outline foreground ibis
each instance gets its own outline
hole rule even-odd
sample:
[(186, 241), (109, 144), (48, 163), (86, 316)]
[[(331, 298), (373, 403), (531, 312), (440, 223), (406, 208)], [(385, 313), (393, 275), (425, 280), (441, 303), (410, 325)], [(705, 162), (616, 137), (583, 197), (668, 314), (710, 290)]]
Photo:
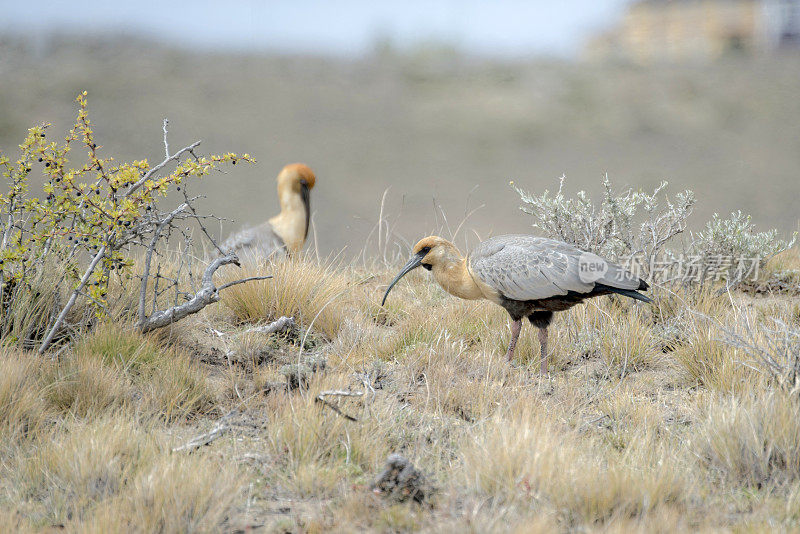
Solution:
[(297, 163), (286, 165), (277, 176), (277, 189), (281, 212), (258, 226), (243, 229), (230, 236), (220, 247), (226, 252), (234, 251), (243, 258), (267, 258), (276, 253), (296, 254), (301, 250), (308, 234), (310, 218), (310, 190), (314, 187), (316, 179), (313, 171), (306, 164)]
[(452, 243), (438, 236), (429, 236), (419, 241), (413, 248), (411, 258), (390, 284), (383, 298), (382, 306), (393, 286), (407, 273), (420, 266), (432, 272), (435, 279), (446, 292), (463, 299), (487, 299), (505, 308), (512, 318), (511, 339), (506, 356), (511, 361), (525, 316), (538, 329), (542, 355), (541, 372), (547, 374), (547, 329), (553, 318), (554, 312), (564, 311), (586, 299), (603, 295), (618, 294), (645, 302), (653, 302), (636, 290), (648, 290), (648, 284), (643, 280), (595, 254), (583, 251), (565, 242), (528, 235), (503, 235), (491, 238), (480, 244), (464, 258)]

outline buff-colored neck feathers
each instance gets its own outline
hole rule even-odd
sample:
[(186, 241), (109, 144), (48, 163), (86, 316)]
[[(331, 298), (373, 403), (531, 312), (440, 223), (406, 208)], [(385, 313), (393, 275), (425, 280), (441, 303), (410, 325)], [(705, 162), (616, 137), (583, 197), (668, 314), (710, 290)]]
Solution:
[(308, 221), (310, 216), (309, 191), (315, 186), (315, 175), (309, 167), (303, 164), (291, 164), (284, 167), (277, 177), (277, 187), (281, 213), (268, 220), (275, 232), (283, 241), (289, 254), (296, 254), (301, 250), (307, 237)]
[(463, 257), (454, 244), (438, 236), (429, 236), (419, 241), (413, 248), (413, 253), (418, 253), (426, 249), (430, 249), (422, 260), (422, 264), (430, 265), (433, 276), (439, 285), (447, 292), (460, 298), (472, 300), (488, 297), (475, 282), (469, 271), (467, 259)]

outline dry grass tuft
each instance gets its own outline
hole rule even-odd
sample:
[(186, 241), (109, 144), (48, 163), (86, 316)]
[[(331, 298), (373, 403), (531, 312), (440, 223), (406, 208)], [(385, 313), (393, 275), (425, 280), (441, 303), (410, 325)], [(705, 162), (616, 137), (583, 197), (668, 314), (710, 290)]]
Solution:
[(727, 483), (736, 487), (759, 488), (766, 486), (782, 486), (800, 481), (800, 401), (795, 397), (775, 390), (736, 397), (723, 398), (709, 405), (700, 424), (697, 441), (701, 458), (714, 470), (719, 472)]
[[(141, 470), (124, 499), (123, 510), (128, 519), (124, 524), (123, 531), (131, 528), (147, 532), (167, 532), (184, 531), (209, 532), (218, 531), (230, 516), (234, 504), (238, 499), (243, 486), (236, 469), (210, 457), (163, 456), (146, 468)], [(102, 515), (103, 519), (114, 518), (116, 507), (109, 507)]]
[(304, 256), (292, 259), (282, 258), (266, 264), (259, 268), (248, 268), (236, 273), (237, 278), (267, 274), (272, 275), (273, 279), (234, 286), (225, 290), (222, 295), (222, 301), (232, 312), (237, 321), (258, 322), (271, 321), (283, 316), (293, 316), (300, 324), (317, 329), (330, 339), (335, 337), (347, 316), (348, 304), (353, 302), (355, 287), (352, 280), (337, 270), (329, 263), (320, 263)]
[(0, 349), (0, 432), (3, 436), (0, 447), (13, 446), (19, 439), (35, 432), (45, 424), (51, 414), (46, 402), (42, 398), (43, 391), (40, 383), (37, 379), (37, 361), (23, 353), (5, 349)]
[[(79, 365), (90, 366), (102, 365), (99, 375), (117, 376), (121, 374), (127, 377), (137, 396), (143, 399), (151, 410), (167, 420), (176, 420), (212, 411), (216, 395), (195, 360), (179, 347), (162, 344), (155, 335), (142, 335), (137, 331), (112, 323), (105, 323), (76, 345), (75, 358)], [(74, 386), (80, 389), (82, 381), (74, 381)]]
[(663, 506), (680, 506), (688, 494), (685, 474), (670, 460), (666, 450), (651, 450), (652, 442), (631, 444), (624, 452), (616, 452), (596, 440), (586, 438), (550, 422), (540, 413), (523, 410), (508, 417), (497, 417), (477, 428), (475, 433), (468, 436), (465, 446), (464, 470), (470, 487), (489, 498), (531, 506), (534, 510), (549, 511), (558, 515), (567, 524), (595, 524), (612, 520), (640, 517)]
[(75, 354), (67, 357), (58, 365), (48, 365), (49, 373), (42, 377), (46, 384), (45, 397), (51, 405), (61, 413), (79, 417), (95, 416), (109, 410), (119, 409), (127, 406), (134, 393), (131, 380), (113, 366), (106, 365), (93, 355)]
[(747, 355), (723, 342), (723, 333), (714, 325), (700, 319), (696, 319), (688, 326), (690, 334), (686, 342), (672, 353), (676, 360), (692, 380), (716, 391), (727, 392), (748, 393), (757, 384), (763, 387), (763, 379), (759, 373), (747, 365), (750, 359)]
[(235, 469), (220, 469), (218, 462), (207, 458), (167, 455), (162, 443), (153, 437), (153, 428), (119, 413), (111, 413), (92, 422), (69, 421), (37, 435), (30, 448), (21, 449), (2, 467), (4, 483), (0, 483), (0, 500), (23, 512), (24, 522), (30, 528), (65, 527), (71, 530), (170, 532), (179, 530), (214, 531), (221, 527), (240, 488)]
[(618, 314), (615, 318), (601, 330), (601, 352), (603, 359), (609, 367), (622, 374), (632, 371), (639, 371), (655, 364), (659, 359), (659, 351), (656, 350), (651, 329), (645, 325), (638, 314), (630, 314), (626, 316)]
[[(36, 347), (46, 333), (48, 327), (60, 311), (67, 297), (62, 284), (64, 272), (71, 267), (65, 262), (58, 262), (50, 255), (35, 276), (28, 280), (24, 290), (13, 282), (7, 282), (0, 292), (0, 346), (28, 349)], [(62, 338), (75, 332), (82, 333), (86, 324), (92, 313), (89, 304), (84, 300), (79, 300), (67, 316), (67, 321), (72, 327), (72, 332), (64, 331), (58, 333), (57, 338)]]
[[(31, 409), (42, 413), (34, 419), (40, 421), (45, 414), (60, 414), (81, 417), (91, 417), (111, 411), (126, 410), (141, 411), (143, 407), (150, 413), (167, 421), (175, 421), (202, 414), (215, 411), (216, 389), (200, 369), (198, 362), (178, 347), (161, 345), (154, 336), (144, 336), (119, 324), (105, 322), (81, 340), (72, 352), (68, 352), (55, 362), (30, 353), (3, 352), (0, 367), (5, 371), (0, 382), (0, 396), (4, 395), (11, 399), (7, 405), (7, 423), (12, 428), (22, 424), (23, 428), (29, 428), (34, 422), (23, 423)], [(36, 408), (29, 404), (36, 397)]]

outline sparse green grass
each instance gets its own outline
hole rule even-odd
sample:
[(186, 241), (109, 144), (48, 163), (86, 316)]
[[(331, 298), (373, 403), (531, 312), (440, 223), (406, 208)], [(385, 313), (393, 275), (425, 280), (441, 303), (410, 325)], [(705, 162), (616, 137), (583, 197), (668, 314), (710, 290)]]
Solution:
[[(122, 318), (103, 322), (54, 359), (7, 346), (0, 355), (0, 529), (41, 530), (63, 525), (70, 531), (220, 531), (264, 524), (268, 531), (326, 532), (333, 530), (401, 531), (440, 530), (546, 532), (557, 530), (628, 532), (777, 528), (789, 530), (800, 526), (800, 448), (798, 399), (763, 376), (741, 351), (724, 343), (716, 324), (730, 326), (745, 317), (778, 318), (796, 327), (800, 322), (795, 301), (778, 296), (763, 298), (691, 290), (659, 291), (652, 306), (602, 297), (558, 316), (551, 328), (551, 376), (540, 378), (536, 330), (526, 324), (512, 365), (504, 360), (509, 322), (504, 311), (486, 302), (466, 302), (447, 296), (422, 272), (406, 277), (391, 295), (386, 310), (376, 305), (395, 269), (334, 266), (306, 258), (266, 266), (275, 279), (236, 287), (229, 297), (165, 334), (141, 335)], [(404, 453), (428, 476), (436, 491), (425, 505), (391, 502), (371, 492), (368, 486), (391, 452)], [(283, 365), (324, 358), (326, 367), (308, 375), (307, 389), (284, 390)], [(297, 317), (301, 334), (268, 336), (241, 331), (284, 314)], [(207, 446), (190, 453), (170, 450), (207, 431), (227, 413), (231, 430)], [(314, 400), (319, 393), (332, 390), (363, 392), (363, 397), (328, 397), (352, 422)]]

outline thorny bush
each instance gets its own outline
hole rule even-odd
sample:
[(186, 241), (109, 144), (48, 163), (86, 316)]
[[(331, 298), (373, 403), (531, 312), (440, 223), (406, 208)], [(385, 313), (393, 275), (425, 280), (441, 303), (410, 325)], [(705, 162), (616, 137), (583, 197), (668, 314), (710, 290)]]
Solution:
[[(59, 289), (77, 293), (86, 300), (96, 317), (106, 314), (110, 280), (114, 274), (124, 286), (132, 278), (135, 254), (146, 249), (153, 234), (162, 231), (157, 202), (189, 178), (200, 178), (222, 163), (253, 162), (249, 155), (226, 154), (199, 157), (193, 152), (199, 142), (170, 155), (161, 163), (152, 168), (146, 159), (118, 164), (111, 158), (102, 158), (87, 111), (87, 95), (85, 91), (76, 98), (79, 105), (76, 121), (62, 143), (47, 139), (48, 124), (30, 128), (24, 141), (20, 146), (21, 154), (15, 162), (0, 152), (0, 168), (8, 186), (7, 192), (0, 192), (0, 335), (8, 340), (32, 342), (19, 338), (31, 334), (15, 330), (13, 303), (31, 299), (30, 293), (35, 291), (34, 281), (41, 280), (44, 270), (55, 265), (61, 272)], [(30, 194), (30, 176), (38, 166), (44, 176), (43, 199)], [(68, 157), (77, 144), (87, 149), (87, 160), (80, 166), (72, 167)], [(42, 317), (51, 327), (55, 319), (51, 310)], [(165, 169), (170, 162), (176, 164), (170, 172)], [(199, 218), (192, 207), (190, 217)], [(191, 199), (184, 193), (189, 208)], [(166, 148), (166, 125), (164, 131)]]

